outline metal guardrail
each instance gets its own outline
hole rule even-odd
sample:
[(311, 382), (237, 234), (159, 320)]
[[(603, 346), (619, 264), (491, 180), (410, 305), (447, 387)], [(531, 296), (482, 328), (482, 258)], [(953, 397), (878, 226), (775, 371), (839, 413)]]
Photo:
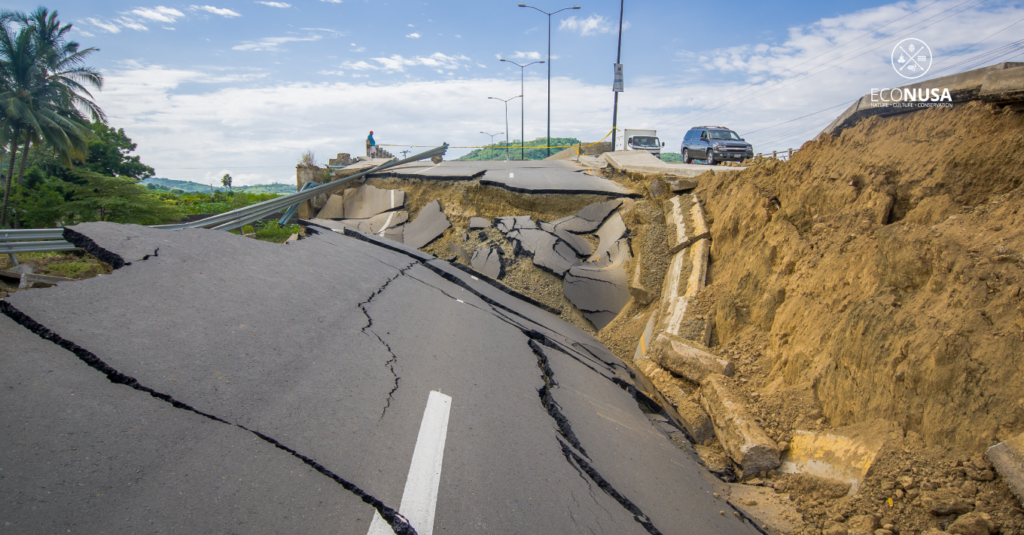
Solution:
[[(287, 221), (303, 202), (322, 194), (330, 194), (351, 182), (364, 176), (403, 164), (444, 155), (449, 145), (445, 142), (443, 145), (401, 160), (393, 160), (345, 178), (311, 187), (312, 182), (306, 184), (298, 192), (188, 223), (183, 224), (155, 225), (150, 228), (170, 230), (179, 230), (189, 228), (210, 228), (216, 230), (230, 230), (241, 227), (286, 209), (285, 215), (280, 221)], [(14, 254), (19, 253), (73, 250), (77, 247), (63, 239), (63, 227), (52, 229), (16, 229), (0, 230), (0, 253)]]

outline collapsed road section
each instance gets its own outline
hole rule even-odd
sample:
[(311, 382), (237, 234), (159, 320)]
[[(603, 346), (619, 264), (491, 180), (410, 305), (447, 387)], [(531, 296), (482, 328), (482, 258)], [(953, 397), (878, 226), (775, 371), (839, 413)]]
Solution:
[[(122, 266), (110, 275), (12, 294), (2, 303), (3, 373), (0, 448), (0, 521), (13, 532), (71, 532), (210, 531), (367, 533), (376, 514), (396, 533), (758, 533), (758, 529), (718, 496), (716, 484), (692, 456), (669, 441), (666, 430), (679, 432), (635, 386), (629, 370), (594, 337), (452, 265), (393, 241), (350, 229), (346, 235), (326, 231), (284, 246), (205, 229), (163, 230), (96, 222), (67, 229), (65, 238)], [(417, 525), (406, 505), (432, 391), (451, 398), (429, 526)]]

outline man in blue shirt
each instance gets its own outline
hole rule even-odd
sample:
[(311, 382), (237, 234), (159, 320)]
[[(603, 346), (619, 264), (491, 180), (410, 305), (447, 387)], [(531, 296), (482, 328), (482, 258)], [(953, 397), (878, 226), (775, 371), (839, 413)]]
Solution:
[(376, 145), (375, 141), (373, 137), (373, 131), (370, 131), (367, 138), (367, 142), (369, 149), (369, 154), (368, 154), (370, 158), (376, 158)]

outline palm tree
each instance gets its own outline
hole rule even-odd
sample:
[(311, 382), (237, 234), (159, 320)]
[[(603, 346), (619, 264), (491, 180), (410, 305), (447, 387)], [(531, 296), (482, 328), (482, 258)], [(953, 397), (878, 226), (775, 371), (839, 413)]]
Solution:
[[(86, 57), (99, 50), (91, 47), (80, 51), (78, 42), (64, 40), (72, 26), (59, 24), (56, 11), (50, 15), (45, 8), (40, 8), (30, 16), (7, 12), (0, 13), (3, 28), (0, 32), (0, 131), (9, 133), (11, 159), (0, 217), (0, 224), (5, 224), (13, 177), (14, 157), (23, 137), (24, 144), (18, 178), (19, 186), (23, 180), (26, 161), (32, 143), (46, 142), (69, 166), (74, 156), (84, 159), (88, 139), (93, 135), (89, 119), (105, 122), (105, 114), (93, 100), (87, 85), (100, 89), (103, 83), (102, 74), (84, 65)], [(22, 25), (16, 34), (5, 22), (14, 19)]]

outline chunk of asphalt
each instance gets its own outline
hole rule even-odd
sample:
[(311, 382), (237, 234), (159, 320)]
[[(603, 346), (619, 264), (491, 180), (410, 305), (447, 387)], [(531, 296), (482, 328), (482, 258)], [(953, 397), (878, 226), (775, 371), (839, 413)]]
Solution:
[(478, 217), (471, 217), (469, 223), (469, 229), (472, 230), (488, 228), (492, 226), (492, 222), (486, 218)]
[(618, 210), (615, 210), (598, 229), (596, 233), (600, 241), (597, 248), (588, 260), (592, 262), (597, 261), (614, 246), (617, 241), (625, 236), (627, 232), (627, 228), (621, 217)]
[(412, 222), (405, 226), (403, 243), (417, 249), (424, 247), (442, 235), (444, 231), (451, 227), (451, 223), (444, 214), (437, 199), (426, 205)]
[(493, 279), (500, 279), (503, 274), (503, 263), (500, 249), (492, 248), (480, 248), (475, 250), (471, 259), (471, 265), (477, 271)]
[[(463, 262), (470, 263), (472, 259), (467, 251), (464, 247), (460, 245), (452, 242), (449, 246), (449, 250), (453, 253), (459, 258), (463, 259)], [(475, 259), (475, 252), (474, 257)]]
[(559, 239), (554, 235), (539, 229), (524, 229), (512, 231), (506, 235), (509, 239), (515, 242), (519, 248), (527, 252), (533, 259), (534, 264), (561, 277), (566, 273), (576, 260), (576, 253), (563, 241)]
[(338, 221), (344, 225), (355, 228), (364, 232), (379, 234), (383, 230), (392, 228), (404, 224), (408, 219), (408, 212), (403, 210), (381, 213), (367, 219), (345, 219)]
[(515, 216), (513, 217), (503, 217), (495, 219), (495, 227), (501, 232), (507, 234), (515, 230), (528, 229), (535, 229), (539, 227), (537, 225), (530, 216)]
[(555, 228), (551, 223), (541, 222), (539, 228), (553, 234), (562, 240), (577, 253), (578, 257), (589, 257), (594, 253), (594, 249), (590, 242), (583, 238), (573, 233)]
[(589, 205), (580, 210), (577, 214), (556, 220), (551, 223), (556, 229), (562, 230), (579, 234), (594, 232), (610, 215), (615, 210), (622, 204), (622, 199), (615, 199), (608, 201)]
[(624, 268), (625, 261), (628, 257), (628, 245), (623, 238), (597, 262), (576, 263), (566, 273), (563, 282), (563, 292), (572, 303), (583, 312), (584, 316), (599, 330), (611, 322), (629, 301), (628, 278)]

